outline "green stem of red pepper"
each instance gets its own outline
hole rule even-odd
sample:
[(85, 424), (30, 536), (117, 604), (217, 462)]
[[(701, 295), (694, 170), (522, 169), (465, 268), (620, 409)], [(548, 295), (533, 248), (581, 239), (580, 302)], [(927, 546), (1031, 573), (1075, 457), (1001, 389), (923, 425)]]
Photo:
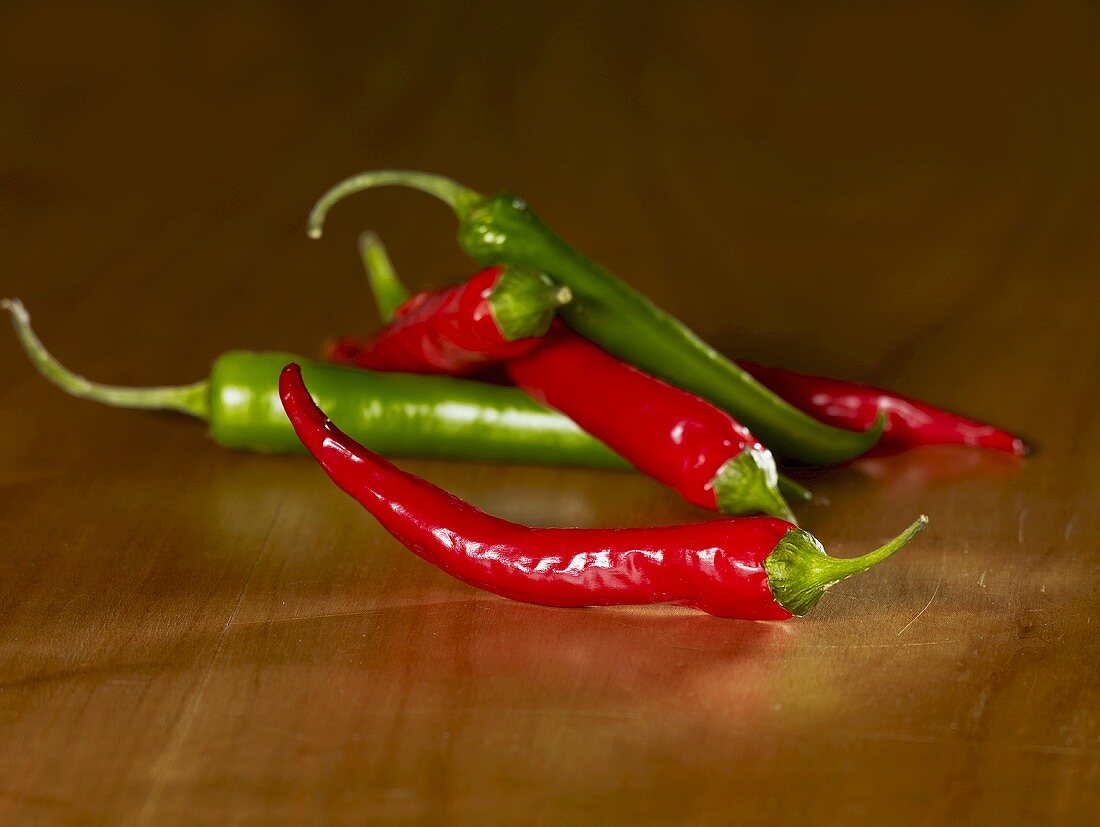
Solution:
[(880, 418), (868, 432), (858, 433), (825, 425), (783, 401), (714, 350), (678, 320), (656, 307), (652, 302), (565, 243), (538, 219), (523, 201), (508, 195), (484, 196), (449, 179), (425, 173), (389, 170), (359, 174), (336, 185), (317, 202), (309, 218), (309, 236), (320, 237), (327, 211), (342, 198), (365, 189), (391, 185), (409, 186), (431, 194), (450, 205), (460, 222), (459, 241), (465, 251), (482, 264), (503, 263), (537, 268), (573, 290), (573, 300), (560, 314), (571, 327), (610, 352), (652, 374), (705, 398), (734, 415), (777, 453), (812, 463), (832, 465), (865, 453), (878, 441), (885, 420)]

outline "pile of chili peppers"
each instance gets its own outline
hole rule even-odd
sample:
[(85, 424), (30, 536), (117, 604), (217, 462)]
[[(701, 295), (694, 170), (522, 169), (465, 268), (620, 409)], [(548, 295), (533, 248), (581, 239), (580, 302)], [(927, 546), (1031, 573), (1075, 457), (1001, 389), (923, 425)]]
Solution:
[[(831, 558), (814, 537), (798, 527), (788, 501), (805, 502), (811, 493), (779, 473), (776, 458), (824, 466), (926, 445), (957, 443), (1023, 456), (1028, 446), (1012, 434), (888, 391), (726, 359), (683, 324), (555, 235), (521, 200), (509, 195), (484, 196), (444, 177), (415, 172), (379, 171), (351, 177), (325, 193), (309, 217), (309, 234), (319, 238), (328, 209), (351, 193), (387, 185), (413, 186), (449, 204), (459, 221), (458, 243), (482, 268), (461, 285), (410, 295), (375, 235), (363, 234), (360, 250), (384, 325), (369, 335), (329, 339), (319, 363), (284, 353), (228, 352), (215, 361), (209, 379), (185, 386), (126, 388), (88, 381), (63, 367), (39, 341), (20, 302), (6, 301), (22, 346), (41, 373), (68, 393), (118, 407), (179, 411), (207, 421), (212, 439), (224, 447), (263, 452), (307, 451), (398, 540), (417, 555), (470, 585), (514, 599), (555, 606), (677, 603), (725, 617), (781, 620), (807, 613), (830, 586), (891, 556), (926, 526), (923, 516), (883, 547), (856, 558)], [(629, 529), (529, 528), (493, 517), (387, 462), (381, 455), (635, 468), (720, 516), (691, 525)]]

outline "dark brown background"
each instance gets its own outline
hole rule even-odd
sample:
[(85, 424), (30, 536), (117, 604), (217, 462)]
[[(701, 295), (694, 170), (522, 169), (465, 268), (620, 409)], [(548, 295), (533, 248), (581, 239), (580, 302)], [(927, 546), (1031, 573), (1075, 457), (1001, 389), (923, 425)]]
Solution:
[[(465, 587), (408, 555), (306, 460), (233, 455), (205, 440), (201, 427), (174, 418), (114, 411), (62, 396), (31, 371), (11, 336), (0, 339), (0, 811), (9, 821), (241, 822), (328, 818), (344, 822), (663, 823), (1066, 822), (1094, 817), (1100, 780), (1097, 311), (1100, 256), (1100, 17), (1094, 7), (1046, 3), (872, 8), (841, 5), (536, 6), (528, 4), (105, 4), (7, 3), (0, 13), (0, 293), (25, 300), (45, 341), (75, 369), (101, 380), (132, 384), (195, 381), (219, 352), (236, 346), (314, 352), (321, 337), (374, 323), (352, 241), (363, 226), (382, 232), (401, 271), (418, 285), (466, 274), (447, 211), (417, 194), (383, 190), (340, 206), (322, 243), (306, 241), (304, 215), (324, 187), (360, 168), (405, 166), (447, 173), (475, 187), (523, 193), (552, 226), (732, 354), (888, 385), (1026, 432), (1043, 450), (1022, 465), (980, 452), (940, 448), (807, 476), (825, 504), (801, 510), (804, 524), (841, 556), (869, 549), (923, 511), (931, 529), (896, 561), (832, 591), (811, 618), (786, 624), (736, 623), (671, 609), (560, 611), (504, 602)], [(626, 473), (414, 462), (407, 466), (498, 515), (543, 524), (613, 525), (674, 522), (704, 516), (655, 484)]]

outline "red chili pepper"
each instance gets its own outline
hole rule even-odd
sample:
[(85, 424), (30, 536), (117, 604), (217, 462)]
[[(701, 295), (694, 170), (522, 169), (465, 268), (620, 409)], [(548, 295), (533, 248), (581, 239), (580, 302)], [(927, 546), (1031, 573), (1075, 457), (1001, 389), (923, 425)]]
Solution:
[(325, 344), (325, 357), (332, 361), (375, 370), (443, 373), (459, 375), (475, 371), (484, 364), (522, 356), (538, 346), (557, 309), (570, 300), (570, 289), (553, 284), (547, 277), (524, 268), (495, 266), (481, 271), (462, 284), (436, 292), (415, 294), (395, 311), (393, 320), (368, 338), (343, 337)]
[(885, 430), (879, 442), (868, 454), (877, 455), (900, 452), (920, 445), (957, 444), (984, 447), (1019, 456), (1029, 453), (1029, 447), (1023, 439), (999, 428), (969, 419), (908, 397), (878, 388), (861, 386), (850, 382), (802, 374), (787, 370), (738, 361), (738, 365), (762, 384), (799, 409), (828, 424), (861, 432), (874, 422), (880, 410), (887, 414)]
[(620, 360), (558, 323), (543, 345), (526, 356), (504, 365), (512, 381), (540, 402), (563, 413), (645, 473), (670, 486), (696, 505), (729, 514), (766, 513), (793, 522), (792, 513), (777, 488), (777, 469), (772, 455), (748, 430), (727, 413), (691, 393), (672, 386)]
[(340, 432), (312, 401), (296, 364), (283, 369), (280, 379), (281, 402), (301, 441), (339, 487), (360, 502), (405, 547), (462, 581), (508, 598), (547, 605), (569, 607), (630, 604), (673, 603), (694, 607), (715, 615), (748, 619), (785, 619), (808, 612), (831, 585), (892, 555), (924, 527), (928, 520), (923, 516), (891, 542), (861, 557), (846, 559), (830, 558), (813, 536), (784, 521), (765, 517), (720, 519), (700, 524), (638, 529), (582, 529), (530, 528), (493, 517), (421, 479), (399, 469)]

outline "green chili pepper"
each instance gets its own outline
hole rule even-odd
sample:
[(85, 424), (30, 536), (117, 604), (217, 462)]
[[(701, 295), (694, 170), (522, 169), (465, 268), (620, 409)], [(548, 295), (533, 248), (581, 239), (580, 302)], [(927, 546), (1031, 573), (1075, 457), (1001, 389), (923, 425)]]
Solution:
[(27, 310), (17, 301), (7, 301), (19, 339), (32, 362), (46, 378), (72, 395), (123, 408), (179, 411), (208, 422), (211, 439), (223, 447), (270, 453), (299, 453), (303, 450), (278, 399), (278, 376), (289, 362), (300, 362), (319, 403), (331, 407), (335, 421), (373, 449), (387, 455), (622, 468), (629, 467), (625, 461), (563, 416), (539, 405), (517, 389), (446, 377), (373, 372), (327, 364), (304, 362), (297, 355), (275, 352), (228, 351), (215, 361), (209, 379), (188, 385), (144, 388), (118, 387), (92, 382), (67, 370), (48, 351), (33, 332)]
[(345, 196), (370, 188), (391, 185), (408, 186), (431, 194), (448, 204), (459, 218), (459, 242), (465, 252), (481, 264), (507, 264), (537, 268), (572, 290), (573, 301), (559, 311), (571, 327), (618, 357), (706, 399), (733, 414), (774, 451), (785, 456), (817, 464), (836, 464), (864, 453), (878, 441), (886, 420), (880, 415), (873, 428), (861, 433), (825, 425), (786, 403), (716, 351), (682, 323), (560, 239), (519, 199), (506, 194), (485, 196), (444, 177), (419, 172), (384, 170), (364, 173), (342, 181), (324, 194), (314, 207), (309, 220), (309, 236), (320, 237), (327, 211)]

